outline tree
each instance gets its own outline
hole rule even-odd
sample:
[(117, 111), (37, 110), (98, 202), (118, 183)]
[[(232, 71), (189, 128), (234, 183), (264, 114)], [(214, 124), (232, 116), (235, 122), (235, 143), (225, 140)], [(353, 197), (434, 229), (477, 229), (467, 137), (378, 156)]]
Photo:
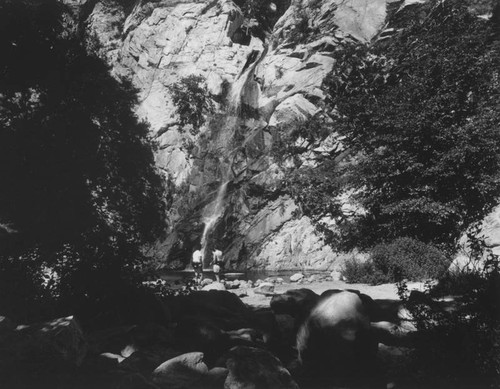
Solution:
[(492, 23), (472, 16), (457, 1), (430, 2), (427, 8), (428, 14), (423, 22), (417, 21), (389, 43), (380, 43), (373, 46), (348, 46), (338, 53), (338, 65), (332, 74), (328, 84), (332, 106), (338, 113), (337, 125), (345, 145), (350, 151), (351, 159), (342, 172), (349, 187), (356, 189), (356, 199), (366, 209), (366, 213), (340, 227), (345, 231), (349, 245), (369, 245), (403, 236), (409, 236), (428, 242), (451, 244), (474, 222), (480, 220), (498, 203), (500, 158), (499, 61), (495, 48), (497, 44)]
[[(28, 269), (25, 281), (29, 283), (30, 275), (45, 267), (57, 275), (59, 288), (57, 295), (65, 289), (67, 297), (73, 293), (85, 296), (91, 283), (106, 282), (102, 277), (121, 277), (140, 256), (140, 246), (157, 238), (164, 230), (163, 182), (154, 165), (153, 145), (148, 136), (148, 127), (132, 113), (137, 102), (135, 91), (129, 83), (113, 79), (104, 63), (96, 57), (89, 56), (76, 37), (65, 31), (61, 21), (66, 8), (55, 1), (27, 2), (7, 1), (0, 4), (0, 50), (3, 54), (0, 63), (0, 204), (0, 275), (3, 290), (15, 282), (9, 270), (13, 267)], [(79, 279), (79, 287), (71, 285), (71, 280)], [(2, 307), (10, 301), (1, 300)]]
[(200, 128), (205, 122), (205, 115), (213, 112), (214, 108), (212, 100), (210, 99), (208, 91), (204, 83), (203, 77), (194, 75), (190, 75), (182, 79), (178, 82), (169, 87), (173, 102), (176, 108), (177, 113), (179, 116), (179, 123), (182, 127), (190, 125), (190, 132), (194, 135), (198, 134)]

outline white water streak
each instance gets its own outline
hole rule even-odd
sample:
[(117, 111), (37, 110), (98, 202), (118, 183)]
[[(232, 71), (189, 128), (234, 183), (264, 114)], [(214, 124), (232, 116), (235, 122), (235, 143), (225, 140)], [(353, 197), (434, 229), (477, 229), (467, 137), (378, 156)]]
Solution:
[[(224, 201), (229, 181), (225, 181), (225, 182), (221, 184), (218, 190), (216, 199), (207, 206), (204, 213), (203, 217), (204, 225), (204, 229), (201, 240), (201, 251), (205, 254), (207, 241), (207, 237), (209, 233), (216, 223), (222, 214), (224, 209)], [(204, 254), (204, 259), (206, 257)]]

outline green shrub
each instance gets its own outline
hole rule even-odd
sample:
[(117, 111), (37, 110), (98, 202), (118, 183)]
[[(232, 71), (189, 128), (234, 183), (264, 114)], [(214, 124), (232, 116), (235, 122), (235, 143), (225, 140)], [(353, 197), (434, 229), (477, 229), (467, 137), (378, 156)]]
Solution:
[(363, 263), (353, 259), (346, 262), (342, 271), (343, 276), (351, 283), (360, 283), (377, 284), (400, 281), (404, 279), (415, 281), (420, 281), (428, 279), (435, 279), (444, 275), (448, 267), (450, 262), (444, 254), (435, 247), (411, 238), (400, 238), (388, 244), (380, 244), (371, 249), (369, 260)]
[[(498, 264), (498, 257), (490, 253), (485, 262), (482, 254), (476, 258), (477, 264), (484, 263), (478, 270), (461, 272), (447, 275), (436, 286), (428, 287), (424, 293), (420, 293), (418, 297), (409, 293), (404, 282), (398, 285), (400, 298), (413, 317), (418, 331), (415, 336), (413, 349), (410, 354), (410, 361), (412, 368), (412, 381), (418, 380), (422, 387), (452, 387), (456, 388), (475, 387), (488, 388), (498, 387), (500, 380), (500, 276)], [(454, 294), (454, 302), (445, 306), (433, 297)]]
[(411, 238), (400, 238), (388, 244), (380, 244), (374, 247), (371, 251), (370, 259), (373, 263), (376, 270), (381, 272), (385, 275), (392, 281), (398, 281), (405, 279), (416, 281), (439, 278), (446, 272), (450, 262), (436, 247)]
[(384, 274), (377, 269), (372, 261), (361, 262), (354, 258), (353, 258), (346, 261), (341, 271), (342, 276), (350, 283), (363, 283), (375, 285), (390, 282), (389, 278)]

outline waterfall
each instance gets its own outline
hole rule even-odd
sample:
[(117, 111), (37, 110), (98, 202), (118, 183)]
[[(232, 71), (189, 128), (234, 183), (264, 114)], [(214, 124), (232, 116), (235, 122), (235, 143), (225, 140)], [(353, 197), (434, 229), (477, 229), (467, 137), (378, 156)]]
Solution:
[(228, 100), (234, 113), (238, 115), (242, 104), (243, 96), (242, 96), (244, 92), (250, 77), (253, 77), (255, 70), (257, 66), (264, 58), (266, 54), (268, 49), (266, 44), (263, 51), (261, 52), (258, 50), (252, 50), (248, 56), (247, 60), (240, 73), (232, 85), (230, 91), (228, 95)]
[(214, 201), (207, 205), (203, 213), (204, 228), (201, 240), (201, 250), (204, 255), (204, 259), (206, 257), (205, 253), (207, 244), (207, 237), (210, 231), (215, 225), (217, 221), (222, 214), (224, 209), (224, 201), (229, 181), (224, 181), (220, 186), (218, 190), (216, 198)]

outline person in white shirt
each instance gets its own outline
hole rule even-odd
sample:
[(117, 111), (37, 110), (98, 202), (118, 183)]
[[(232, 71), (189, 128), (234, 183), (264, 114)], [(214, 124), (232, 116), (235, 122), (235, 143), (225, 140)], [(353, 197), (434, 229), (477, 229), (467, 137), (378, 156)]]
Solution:
[(200, 249), (198, 248), (194, 251), (192, 255), (192, 259), (191, 263), (194, 271), (195, 273), (195, 282), (200, 283), (202, 279), (203, 265), (203, 255)]

